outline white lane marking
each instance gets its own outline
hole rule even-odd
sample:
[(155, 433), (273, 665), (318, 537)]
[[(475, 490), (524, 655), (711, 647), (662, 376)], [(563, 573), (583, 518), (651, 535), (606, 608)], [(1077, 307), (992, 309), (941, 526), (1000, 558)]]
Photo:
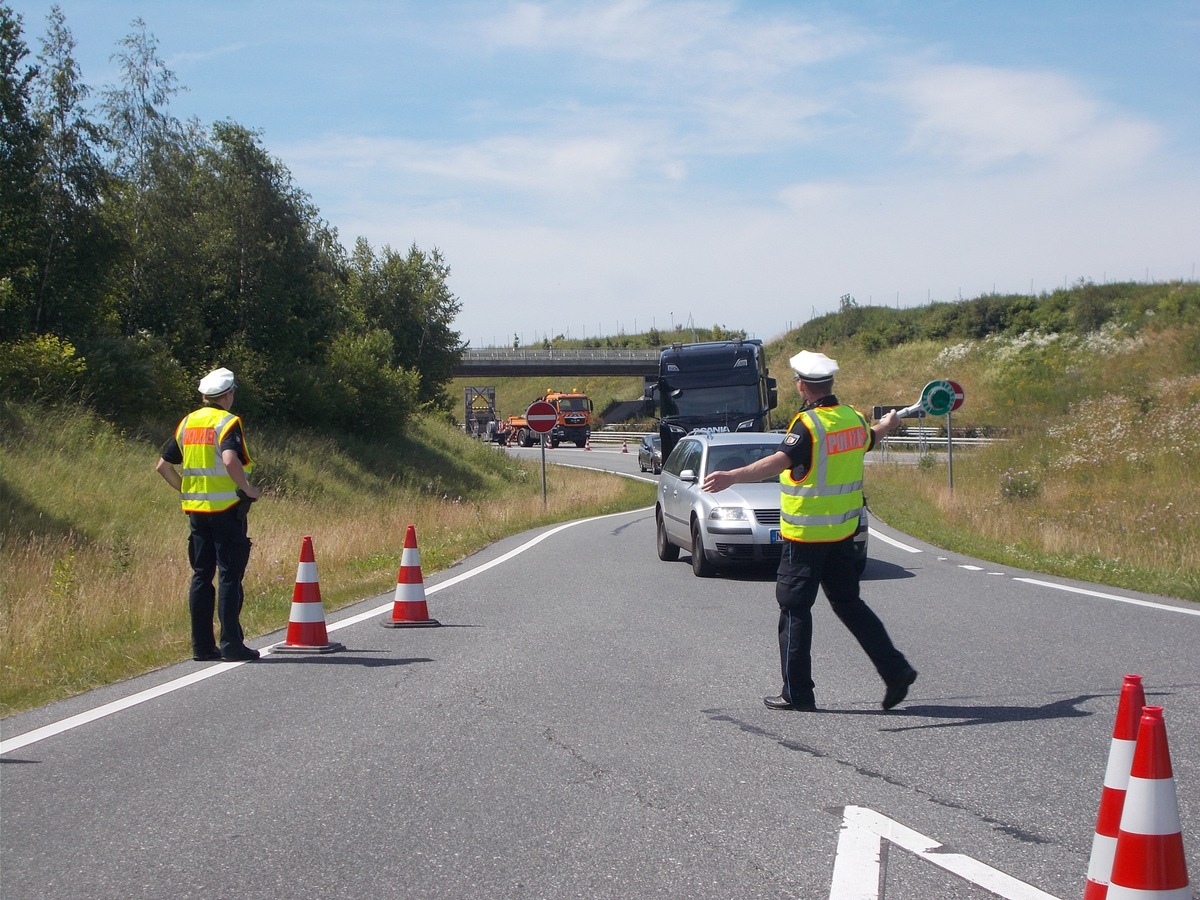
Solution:
[[(223, 662), (146, 690), (7, 739), (0, 742), (0, 755), (6, 754), (148, 701), (168, 694), (245, 664), (244, 662)], [(647, 508), (577, 520), (560, 525), (535, 537), (497, 558), (427, 589), (426, 593), (431, 594), (476, 576), (515, 557), (568, 528), (612, 517), (647, 512)], [(327, 632), (336, 631), (391, 610), (394, 605), (394, 601), (327, 626)], [(267, 656), (277, 643), (260, 650), (262, 656)]]
[[(1098, 598), (1190, 615), (1200, 616), (1200, 608), (1194, 609), (1178, 607), (1081, 588), (1048, 582), (1032, 578), (1014, 577), (1015, 581), (1091, 596)], [(893, 546), (911, 553), (921, 553), (920, 549), (904, 544), (869, 527), (869, 534)], [(981, 567), (961, 563), (958, 567), (968, 571), (984, 571)], [(1008, 576), (1006, 572), (988, 572), (989, 575)], [(948, 557), (936, 556), (937, 561), (948, 561)]]
[(1086, 589), (1043, 581), (1037, 579), (1018, 577), (1013, 580), (1017, 581), (1050, 588), (1141, 606), (1159, 609), (1182, 614), (1200, 616), (1200, 608), (1192, 609), (1173, 606)]
[(918, 548), (912, 547), (877, 531), (873, 528), (868, 527), (868, 533), (872, 536), (902, 550), (912, 553), (918, 553), (923, 552)]
[(882, 841), (886, 840), (925, 861), (954, 874), (1007, 900), (1059, 900), (1054, 896), (963, 854), (940, 852), (941, 844), (871, 809), (846, 805), (843, 815), (829, 900), (878, 900), (882, 896), (881, 873)]

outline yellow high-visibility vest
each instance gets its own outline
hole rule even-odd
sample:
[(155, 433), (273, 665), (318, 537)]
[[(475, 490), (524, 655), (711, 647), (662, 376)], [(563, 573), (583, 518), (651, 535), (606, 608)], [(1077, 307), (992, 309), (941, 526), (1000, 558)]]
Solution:
[[(181, 495), (182, 509), (186, 512), (212, 513), (226, 510), (238, 502), (237, 485), (229, 475), (221, 456), (220, 443), (231, 427), (240, 421), (238, 417), (221, 408), (206, 407), (189, 414), (178, 425), (175, 438), (183, 454)], [(246, 449), (247, 462), (243, 465), (248, 475), (253, 467)]]
[(845, 539), (855, 533), (863, 504), (863, 459), (871, 437), (866, 421), (854, 408), (844, 406), (818, 407), (798, 413), (789, 425), (789, 432), (801, 417), (805, 419), (812, 444), (811, 464), (802, 481), (794, 481), (790, 467), (781, 473), (781, 533), (785, 539), (804, 542), (831, 542)]

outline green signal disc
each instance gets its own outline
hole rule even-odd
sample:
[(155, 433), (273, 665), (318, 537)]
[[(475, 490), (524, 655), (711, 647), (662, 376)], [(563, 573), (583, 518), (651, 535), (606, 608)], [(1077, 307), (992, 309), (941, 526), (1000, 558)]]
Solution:
[(954, 405), (956, 394), (954, 388), (949, 382), (942, 380), (929, 382), (923, 390), (921, 400), (922, 407), (928, 415), (943, 416), (950, 412)]

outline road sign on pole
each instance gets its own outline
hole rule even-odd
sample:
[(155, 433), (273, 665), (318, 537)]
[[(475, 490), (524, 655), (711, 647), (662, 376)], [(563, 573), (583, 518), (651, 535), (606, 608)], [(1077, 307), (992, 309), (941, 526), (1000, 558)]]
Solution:
[(553, 428), (557, 420), (557, 413), (555, 409), (550, 403), (543, 401), (534, 401), (527, 409), (525, 415), (528, 426), (534, 431), (540, 434), (549, 433)]
[[(535, 401), (526, 409), (525, 418), (529, 428), (541, 435), (548, 434), (553, 428), (557, 420), (557, 413), (554, 406), (545, 401)], [(544, 437), (540, 442), (541, 446), (542, 485), (543, 506), (547, 503), (545, 448), (546, 442)]]
[(965, 392), (960, 384), (951, 380), (947, 380), (946, 384), (950, 386), (954, 396), (950, 411), (955, 411), (961, 407), (965, 398)]

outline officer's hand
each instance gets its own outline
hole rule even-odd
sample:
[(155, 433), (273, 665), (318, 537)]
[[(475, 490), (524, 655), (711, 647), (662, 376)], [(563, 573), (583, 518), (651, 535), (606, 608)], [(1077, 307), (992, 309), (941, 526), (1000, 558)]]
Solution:
[(246, 497), (252, 501), (254, 501), (260, 498), (262, 494), (262, 492), (260, 488), (251, 485), (248, 490), (242, 492)]
[(705, 478), (701, 486), (703, 491), (710, 492), (718, 492), (725, 489), (734, 483), (731, 474), (725, 471), (715, 471), (709, 473)]
[(903, 424), (903, 420), (900, 419), (895, 410), (891, 410), (880, 419), (880, 423), (889, 434), (900, 428)]

